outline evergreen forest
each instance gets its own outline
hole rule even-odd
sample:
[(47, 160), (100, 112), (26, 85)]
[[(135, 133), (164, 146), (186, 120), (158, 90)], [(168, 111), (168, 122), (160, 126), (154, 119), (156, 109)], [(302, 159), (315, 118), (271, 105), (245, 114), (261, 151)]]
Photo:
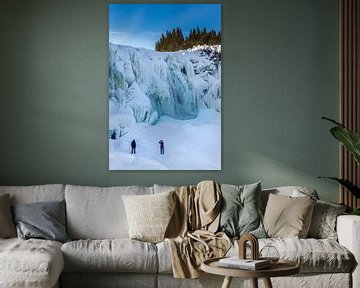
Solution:
[(162, 34), (159, 40), (155, 44), (155, 50), (162, 52), (170, 52), (182, 50), (191, 48), (198, 45), (221, 45), (221, 31), (217, 32), (213, 29), (208, 31), (206, 28), (200, 29), (199, 27), (191, 29), (188, 37), (184, 37), (183, 33), (181, 28), (177, 27), (172, 30), (168, 31), (164, 34)]

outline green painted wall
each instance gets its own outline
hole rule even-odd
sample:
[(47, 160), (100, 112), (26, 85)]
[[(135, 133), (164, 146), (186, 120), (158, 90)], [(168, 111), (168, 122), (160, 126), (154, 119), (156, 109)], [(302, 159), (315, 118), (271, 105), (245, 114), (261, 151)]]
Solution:
[(107, 121), (107, 40), (107, 1), (97, 0), (72, 1), (68, 0), (2, 0), (0, 6), (0, 185), (22, 185), (44, 183), (68, 183), (103, 186), (141, 184), (150, 186), (154, 183), (179, 185), (196, 183), (203, 179), (214, 179), (220, 182), (243, 184), (261, 179), (266, 187), (282, 185), (306, 185), (315, 187), (323, 199), (337, 202), (337, 185), (317, 179), (317, 175), (338, 175), (337, 145), (328, 132), (330, 125), (319, 118), (323, 115), (338, 118), (338, 0), (223, 0), (223, 88), (222, 171), (215, 172), (197, 171), (183, 172), (145, 171), (134, 172), (108, 171)]

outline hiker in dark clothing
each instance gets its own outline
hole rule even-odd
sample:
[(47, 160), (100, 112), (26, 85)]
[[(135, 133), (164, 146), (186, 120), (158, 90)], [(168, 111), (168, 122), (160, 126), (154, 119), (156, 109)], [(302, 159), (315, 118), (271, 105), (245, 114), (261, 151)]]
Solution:
[(134, 138), (131, 142), (131, 154), (136, 154), (136, 142)]
[(160, 147), (160, 154), (164, 154), (164, 141), (162, 140), (159, 141)]

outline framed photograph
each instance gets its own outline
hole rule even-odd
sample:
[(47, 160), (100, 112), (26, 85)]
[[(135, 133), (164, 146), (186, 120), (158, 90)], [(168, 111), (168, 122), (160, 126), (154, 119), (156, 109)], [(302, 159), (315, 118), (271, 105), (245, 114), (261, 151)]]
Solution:
[(109, 4), (109, 77), (108, 81), (109, 105), (109, 170), (221, 170), (221, 4)]

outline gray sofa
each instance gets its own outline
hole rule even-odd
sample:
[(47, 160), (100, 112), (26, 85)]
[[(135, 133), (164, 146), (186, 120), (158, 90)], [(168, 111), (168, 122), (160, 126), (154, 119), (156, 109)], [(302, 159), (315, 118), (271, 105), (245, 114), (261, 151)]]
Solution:
[[(96, 187), (54, 184), (54, 185), (22, 186), (0, 186), (0, 195), (10, 194), (12, 203), (25, 203), (45, 201), (66, 200), (67, 235), (73, 240), (64, 244), (54, 241), (36, 239), (22, 240), (16, 238), (0, 239), (0, 288), (21, 287), (104, 287), (108, 288), (116, 287), (221, 287), (223, 277), (207, 274), (198, 279), (176, 279), (172, 278), (171, 251), (166, 241), (154, 244), (128, 239), (128, 228), (122, 196), (130, 194), (136, 195), (151, 194), (167, 191), (173, 187), (155, 185), (151, 187), (136, 186), (100, 188)], [(272, 278), (273, 287), (360, 287), (360, 271), (356, 263), (360, 260), (360, 216), (342, 215), (337, 218), (338, 241), (327, 239), (308, 239), (274, 238), (260, 239), (260, 247), (271, 244), (276, 247), (281, 257), (296, 261), (301, 265), (301, 273), (290, 277)], [(263, 190), (263, 201), (266, 205), (266, 195), (271, 191), (285, 195), (292, 195), (293, 191), (291, 187)], [(251, 283), (247, 280), (234, 278), (233, 287), (241, 284), (245, 287)], [(237, 255), (237, 241), (233, 245), (227, 255)], [(261, 287), (263, 281), (259, 281)]]

